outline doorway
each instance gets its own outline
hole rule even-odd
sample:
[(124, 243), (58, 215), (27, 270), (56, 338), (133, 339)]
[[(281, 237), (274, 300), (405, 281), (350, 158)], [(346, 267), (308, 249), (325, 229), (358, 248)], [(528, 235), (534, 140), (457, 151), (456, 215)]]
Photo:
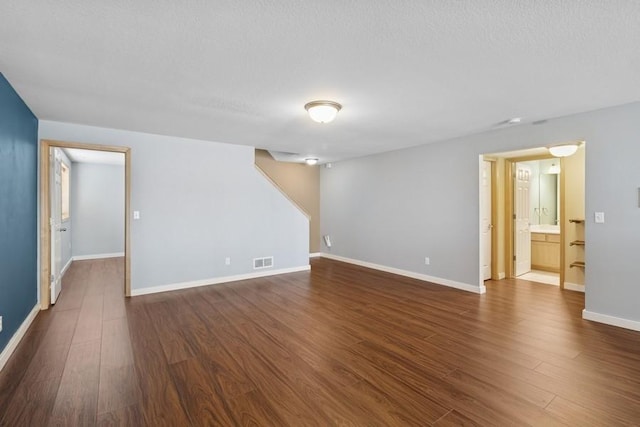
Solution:
[(560, 185), (559, 175), (562, 168), (562, 159), (556, 158), (547, 153), (532, 155), (523, 154), (516, 157), (505, 158), (505, 165), (507, 172), (506, 186), (507, 190), (506, 216), (513, 219), (507, 223), (506, 231), (509, 244), (507, 248), (507, 277), (517, 278), (557, 286), (563, 289), (564, 230), (563, 224), (560, 220), (563, 214), (561, 210), (564, 189)]
[(131, 268), (130, 245), (130, 192), (131, 171), (130, 148), (126, 147), (96, 145), (47, 140), (42, 140), (40, 156), (41, 180), (41, 250), (40, 300), (41, 309), (48, 309), (60, 291), (61, 265), (57, 258), (63, 251), (61, 245), (63, 233), (67, 231), (61, 222), (57, 222), (58, 211), (64, 211), (62, 196), (59, 205), (57, 195), (59, 186), (62, 195), (62, 178), (57, 182), (58, 169), (56, 157), (65, 149), (71, 149), (97, 151), (112, 153), (119, 153), (124, 156), (124, 295), (128, 298), (131, 294), (130, 272)]
[(493, 202), (492, 187), (494, 166), (492, 161), (483, 159), (481, 166), (480, 182), (481, 202), (480, 214), (481, 252), (481, 273), (482, 281), (491, 279), (492, 275), (495, 270), (494, 266), (493, 241), (494, 240), (492, 236), (494, 220), (493, 215)]
[(514, 188), (514, 212), (515, 218), (514, 241), (515, 271), (514, 276), (522, 279), (551, 285), (560, 286), (561, 260), (561, 239), (560, 202), (562, 198), (560, 182), (561, 166), (561, 159), (556, 158), (518, 161), (511, 166), (515, 169)]
[[(490, 236), (497, 263), (491, 278), (496, 281), (504, 278), (521, 279), (584, 292), (584, 232), (584, 228), (576, 225), (584, 220), (584, 158), (585, 143), (581, 142), (577, 153), (569, 157), (558, 158), (551, 156), (546, 147), (485, 155), (481, 156), (481, 160), (491, 160), (496, 173), (492, 174), (492, 202), (494, 210), (493, 231)], [(481, 178), (480, 193), (480, 252), (481, 284), (486, 263), (483, 259), (486, 248), (484, 238), (486, 231), (483, 222), (483, 186)]]
[(51, 245), (50, 249), (51, 257), (51, 275), (50, 284), (51, 288), (50, 295), (51, 303), (55, 303), (61, 291), (62, 277), (64, 273), (63, 262), (66, 262), (67, 257), (63, 255), (63, 247), (67, 247), (63, 242), (68, 234), (67, 231), (67, 225), (64, 221), (68, 222), (69, 214), (69, 165), (63, 161), (63, 155), (61, 149), (53, 147), (49, 150), (50, 178), (50, 192), (49, 197), (51, 208), (51, 215), (49, 221), (51, 233)]

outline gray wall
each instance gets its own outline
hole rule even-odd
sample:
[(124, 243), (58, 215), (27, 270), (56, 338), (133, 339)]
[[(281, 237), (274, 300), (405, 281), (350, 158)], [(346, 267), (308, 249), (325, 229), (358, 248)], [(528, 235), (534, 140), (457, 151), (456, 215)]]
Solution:
[[(419, 147), (336, 163), (321, 172), (321, 234), (331, 234), (334, 254), (479, 286), (479, 155), (581, 139), (586, 140), (586, 309), (592, 312), (636, 321), (640, 320), (640, 287), (637, 282), (640, 275), (640, 209), (638, 205), (638, 188), (640, 184), (640, 102), (628, 105), (550, 120), (540, 125), (523, 125)], [(593, 220), (594, 211), (605, 211), (607, 223), (595, 224)], [(424, 266), (424, 256), (431, 257), (431, 266)]]
[(72, 235), (73, 257), (81, 256), (105, 254), (124, 253), (124, 247), (125, 171), (124, 166), (83, 163), (75, 162), (73, 166), (71, 179), (71, 220), (73, 231)]
[[(68, 264), (71, 259), (72, 255), (72, 214), (69, 219), (62, 221), (62, 227), (66, 229), (66, 231), (61, 233), (62, 259), (62, 269)], [(70, 186), (73, 182), (73, 170), (72, 163), (66, 154), (62, 150), (62, 162), (69, 168), (70, 174)], [(73, 200), (72, 194), (70, 194), (70, 204)], [(70, 187), (70, 193), (72, 193), (72, 189)]]
[[(307, 218), (295, 207), (256, 170), (254, 164), (254, 149), (249, 147), (47, 121), (41, 121), (39, 138), (132, 147), (132, 177), (131, 188), (132, 209), (141, 211), (141, 220), (131, 220), (132, 290), (137, 289), (249, 273), (253, 273), (252, 257), (274, 256), (274, 269), (308, 266), (309, 226)], [(231, 266), (224, 265), (224, 257), (231, 257)]]

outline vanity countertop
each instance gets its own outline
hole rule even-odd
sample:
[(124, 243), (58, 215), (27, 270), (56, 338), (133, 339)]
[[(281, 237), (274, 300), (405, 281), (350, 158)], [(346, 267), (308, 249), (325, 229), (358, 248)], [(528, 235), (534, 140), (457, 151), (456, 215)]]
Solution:
[(555, 225), (530, 225), (530, 232), (534, 233), (555, 234), (560, 234), (560, 231), (559, 226)]

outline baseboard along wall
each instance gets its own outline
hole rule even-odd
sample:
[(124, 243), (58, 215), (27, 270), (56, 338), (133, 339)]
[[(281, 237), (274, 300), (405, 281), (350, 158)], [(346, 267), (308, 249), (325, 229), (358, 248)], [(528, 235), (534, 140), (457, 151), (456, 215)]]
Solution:
[(10, 340), (0, 355), (0, 371), (2, 370), (9, 359), (26, 333), (30, 326), (33, 321), (40, 310), (40, 306), (38, 302), (27, 316), (21, 325)]
[(164, 292), (218, 284), (258, 278), (282, 274), (285, 274), (310, 270), (310, 265), (305, 265), (305, 266), (282, 269), (262, 271), (252, 273), (206, 279), (148, 287), (135, 289), (132, 289), (131, 294), (132, 296), (136, 296)]
[(484, 285), (478, 286), (455, 281), (400, 269), (373, 263), (349, 258), (327, 253), (322, 253), (321, 257), (327, 258), (377, 270), (412, 278), (436, 284), (454, 288), (474, 293), (481, 294), (486, 293), (486, 288)]
[(105, 253), (99, 254), (81, 255), (77, 255), (72, 257), (72, 259), (76, 261), (85, 260), (100, 259), (105, 258), (124, 257), (126, 253), (122, 252), (117, 252), (119, 253)]

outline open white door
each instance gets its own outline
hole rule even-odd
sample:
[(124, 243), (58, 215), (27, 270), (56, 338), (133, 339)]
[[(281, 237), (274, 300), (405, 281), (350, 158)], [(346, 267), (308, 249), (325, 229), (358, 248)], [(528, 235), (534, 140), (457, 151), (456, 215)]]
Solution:
[(481, 247), (482, 255), (482, 268), (483, 280), (489, 280), (492, 274), (491, 267), (491, 256), (492, 250), (491, 231), (492, 227), (491, 220), (491, 199), (492, 195), (491, 190), (491, 162), (487, 161), (483, 161), (481, 176), (481, 235), (482, 243)]
[(515, 276), (519, 276), (528, 272), (531, 270), (531, 252), (530, 213), (530, 189), (531, 167), (518, 163), (516, 164), (515, 189), (515, 204), (514, 211), (515, 217), (514, 221), (515, 235)]
[(62, 223), (61, 180), (61, 153), (59, 148), (51, 148), (50, 155), (50, 170), (51, 174), (50, 181), (52, 185), (50, 186), (51, 216), (49, 222), (50, 226), (51, 242), (51, 304), (55, 303), (61, 289), (62, 245), (61, 241)]

